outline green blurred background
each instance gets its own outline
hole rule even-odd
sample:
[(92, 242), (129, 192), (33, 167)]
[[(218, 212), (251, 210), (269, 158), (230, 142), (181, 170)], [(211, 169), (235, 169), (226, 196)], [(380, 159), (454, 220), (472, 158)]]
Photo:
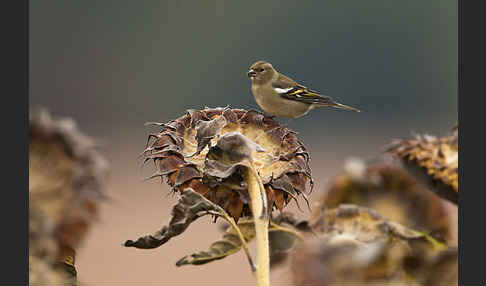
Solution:
[[(222, 106), (250, 109), (258, 107), (249, 93), (250, 83), (246, 75), (249, 65), (258, 60), (268, 60), (280, 71), (307, 86), (364, 111), (357, 113), (334, 110), (319, 110), (292, 122), (291, 126), (310, 149), (314, 174), (318, 174), (317, 193), (324, 190), (326, 180), (339, 171), (348, 156), (373, 157), (393, 138), (409, 136), (412, 131), (442, 135), (457, 121), (457, 2), (452, 0), (370, 1), (351, 0), (313, 1), (228, 1), (218, 0), (196, 1), (59, 1), (30, 1), (30, 106), (44, 106), (56, 116), (74, 117), (83, 132), (104, 140), (106, 153), (113, 165), (110, 187), (116, 203), (107, 205), (99, 225), (94, 228), (77, 263), (81, 280), (93, 285), (131, 285), (142, 282), (146, 285), (160, 285), (162, 279), (173, 279), (185, 285), (201, 275), (208, 276), (198, 280), (199, 285), (210, 285), (212, 275), (225, 268), (238, 278), (233, 285), (246, 285), (252, 282), (242, 255), (199, 268), (191, 267), (176, 270), (174, 263), (179, 257), (209, 245), (211, 239), (194, 244), (185, 235), (165, 248), (149, 251), (120, 248), (121, 241), (155, 230), (166, 221), (175, 198), (166, 198), (158, 183), (141, 183), (135, 156), (143, 149), (149, 128), (142, 126), (145, 121), (167, 121), (183, 114), (186, 109)], [(201, 223), (187, 235), (199, 236), (207, 230), (207, 225)]]

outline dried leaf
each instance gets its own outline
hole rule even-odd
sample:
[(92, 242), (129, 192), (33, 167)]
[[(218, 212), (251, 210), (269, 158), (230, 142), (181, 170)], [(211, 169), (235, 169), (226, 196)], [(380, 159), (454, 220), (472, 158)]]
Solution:
[[(285, 212), (273, 219), (269, 226), (269, 237), (271, 265), (275, 266), (286, 258), (287, 254), (292, 250), (301, 232), (309, 232), (310, 230), (306, 221), (302, 221), (296, 220), (292, 214)], [(236, 253), (241, 249), (242, 245), (234, 228), (228, 225), (222, 239), (212, 244), (207, 251), (203, 251), (181, 258), (175, 265), (180, 266), (189, 264), (198, 265), (207, 263), (224, 258), (229, 255)], [(250, 218), (243, 218), (238, 221), (238, 226), (245, 239), (246, 243), (252, 241), (255, 237), (254, 221)]]
[(218, 139), (216, 146), (222, 153), (218, 151), (211, 151), (216, 154), (227, 155), (220, 158), (223, 162), (232, 163), (240, 163), (246, 159), (252, 161), (252, 155), (254, 151), (259, 152), (266, 152), (263, 148), (250, 139), (239, 132), (235, 132), (237, 131), (225, 134)]
[[(181, 266), (189, 264), (198, 265), (207, 263), (224, 258), (229, 255), (236, 253), (242, 248), (242, 244), (235, 230), (231, 225), (226, 230), (222, 239), (211, 244), (208, 251), (203, 251), (181, 258), (176, 264), (177, 266)], [(253, 220), (246, 218), (238, 221), (238, 226), (245, 239), (246, 242), (249, 242), (255, 238), (255, 230)]]
[(124, 243), (124, 246), (145, 249), (149, 249), (156, 248), (165, 243), (173, 237), (179, 235), (185, 231), (190, 224), (199, 218), (208, 214), (217, 215), (221, 215), (225, 212), (220, 207), (206, 199), (191, 188), (187, 188), (182, 193), (180, 200), (172, 209), (172, 217), (168, 226), (165, 226), (160, 230), (151, 235), (147, 235), (139, 238), (136, 241), (128, 240)]
[(345, 235), (360, 242), (365, 243), (381, 241), (385, 241), (392, 237), (404, 240), (420, 240), (427, 243), (434, 241), (429, 245), (432, 250), (436, 247), (443, 248), (444, 244), (435, 240), (423, 232), (419, 232), (406, 227), (398, 223), (394, 222), (388, 220), (372, 209), (348, 204), (342, 204), (336, 208), (320, 213), (324, 217), (317, 218), (313, 225), (314, 229), (319, 229), (323, 234), (335, 236)]
[(199, 155), (204, 148), (209, 145), (211, 141), (216, 135), (220, 133), (223, 127), (227, 124), (227, 119), (223, 116), (219, 116), (212, 120), (208, 121), (198, 121), (195, 127), (196, 129), (197, 150), (191, 157)]

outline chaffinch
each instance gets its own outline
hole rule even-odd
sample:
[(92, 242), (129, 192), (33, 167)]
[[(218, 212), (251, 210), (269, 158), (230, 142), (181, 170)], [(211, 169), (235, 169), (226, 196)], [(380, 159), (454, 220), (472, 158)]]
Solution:
[(317, 92), (299, 84), (290, 78), (279, 73), (270, 63), (263, 61), (258, 61), (251, 66), (247, 74), (250, 78), (252, 83), (251, 90), (254, 97), (257, 103), (260, 107), (264, 111), (274, 116), (294, 119), (307, 114), (310, 110), (318, 108), (331, 107), (358, 112), (360, 112), (360, 110), (334, 101), (331, 97), (321, 95)]

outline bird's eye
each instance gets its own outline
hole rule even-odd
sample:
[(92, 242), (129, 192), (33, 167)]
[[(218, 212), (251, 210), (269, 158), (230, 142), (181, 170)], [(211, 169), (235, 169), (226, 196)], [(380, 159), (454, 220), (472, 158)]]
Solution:
[(257, 71), (262, 72), (265, 70), (262, 68), (261, 68)]

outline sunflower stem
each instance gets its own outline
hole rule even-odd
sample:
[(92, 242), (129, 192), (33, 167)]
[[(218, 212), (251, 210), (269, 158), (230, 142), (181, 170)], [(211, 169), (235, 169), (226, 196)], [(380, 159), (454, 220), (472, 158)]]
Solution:
[(266, 194), (261, 180), (252, 163), (250, 162), (247, 174), (248, 189), (251, 202), (251, 206), (254, 222), (256, 235), (257, 249), (257, 265), (255, 275), (258, 286), (270, 286), (269, 271), (270, 266), (269, 259), (269, 241), (268, 232), (269, 222), (268, 213), (266, 209), (267, 207), (264, 203), (266, 200)]

